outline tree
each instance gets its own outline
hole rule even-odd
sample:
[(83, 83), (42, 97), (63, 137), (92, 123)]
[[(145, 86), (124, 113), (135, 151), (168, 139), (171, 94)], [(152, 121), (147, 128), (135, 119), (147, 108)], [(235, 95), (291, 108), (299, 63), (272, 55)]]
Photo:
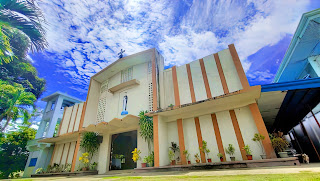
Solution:
[(42, 25), (44, 18), (39, 7), (35, 4), (34, 0), (0, 0), (0, 33), (2, 40), (0, 38), (0, 54), (1, 58), (0, 65), (4, 62), (8, 63), (11, 60), (7, 58), (12, 56), (10, 50), (7, 44), (6, 38), (12, 30), (17, 30), (24, 34), (31, 41), (29, 46), (32, 52), (36, 51), (40, 51), (46, 48), (47, 44), (45, 37), (45, 31)]
[(5, 122), (0, 129), (0, 132), (3, 132), (8, 125), (11, 120), (15, 120), (20, 117), (27, 116), (29, 115), (27, 108), (31, 106), (34, 106), (33, 102), (37, 99), (36, 98), (31, 92), (25, 92), (25, 90), (20, 84), (16, 84), (16, 83), (12, 85), (8, 84), (8, 82), (0, 80), (0, 122), (4, 121), (5, 119)]
[(21, 84), (25, 88), (27, 92), (32, 92), (38, 99), (42, 93), (45, 89), (45, 83), (46, 83), (44, 79), (38, 77), (38, 73), (36, 69), (32, 65), (30, 61), (28, 60), (27, 55), (30, 43), (29, 38), (19, 30), (15, 29), (7, 30), (9, 42), (12, 50), (11, 50), (14, 55), (9, 63), (0, 64), (0, 79), (7, 81), (12, 84), (15, 83)]
[(26, 148), (28, 140), (32, 140), (35, 138), (36, 130), (32, 128), (30, 128), (26, 126), (21, 126), (18, 131), (13, 132), (5, 134), (1, 133), (0, 134), (0, 178), (8, 178), (9, 174), (13, 172), (19, 171), (24, 169), (29, 153)]

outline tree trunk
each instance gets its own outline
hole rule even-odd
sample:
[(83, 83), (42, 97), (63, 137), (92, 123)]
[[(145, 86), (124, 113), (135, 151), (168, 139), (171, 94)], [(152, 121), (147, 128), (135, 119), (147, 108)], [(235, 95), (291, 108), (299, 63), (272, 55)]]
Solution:
[(9, 123), (11, 118), (8, 116), (6, 122), (6, 124), (1, 128), (1, 132), (4, 132), (5, 128), (7, 127)]

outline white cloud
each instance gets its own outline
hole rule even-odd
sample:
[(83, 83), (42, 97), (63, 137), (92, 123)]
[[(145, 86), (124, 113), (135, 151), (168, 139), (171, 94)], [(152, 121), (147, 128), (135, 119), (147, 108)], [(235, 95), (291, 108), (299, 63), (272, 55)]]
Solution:
[(293, 34), (302, 14), (310, 2), (306, 0), (237, 0), (227, 0), (223, 1), (213, 0), (187, 2), (181, 1), (168, 1), (133, 0), (117, 1), (81, 0), (70, 0), (66, 1), (56, 0), (37, 0), (49, 24), (47, 34), (49, 45), (48, 51), (57, 55), (56, 62), (64, 69), (58, 71), (69, 74), (72, 83), (84, 88), (88, 83), (89, 77), (117, 59), (117, 54), (122, 47), (128, 55), (150, 48), (157, 47), (166, 59), (165, 64), (175, 64), (180, 65), (226, 48), (228, 44), (235, 43), (244, 67), (247, 72), (252, 64), (246, 59), (263, 47), (273, 45), (280, 41), (287, 34)]

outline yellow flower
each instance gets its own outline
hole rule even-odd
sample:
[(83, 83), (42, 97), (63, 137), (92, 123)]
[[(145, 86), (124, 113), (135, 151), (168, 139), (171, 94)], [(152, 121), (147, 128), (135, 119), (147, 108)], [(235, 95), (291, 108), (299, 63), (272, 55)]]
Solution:
[(79, 161), (80, 161), (84, 158), (81, 157), (79, 157)]

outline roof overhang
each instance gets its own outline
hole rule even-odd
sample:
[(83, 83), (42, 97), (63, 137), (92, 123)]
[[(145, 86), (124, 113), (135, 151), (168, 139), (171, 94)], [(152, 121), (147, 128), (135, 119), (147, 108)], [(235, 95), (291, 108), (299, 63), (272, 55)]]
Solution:
[(77, 139), (80, 133), (78, 130), (77, 132), (67, 133), (61, 135), (56, 137), (48, 138), (43, 139), (38, 142), (49, 143), (55, 143), (60, 142), (58, 143), (67, 142), (78, 140)]
[(65, 97), (66, 99), (76, 103), (84, 102), (82, 100), (75, 97), (67, 94), (65, 93), (63, 93), (59, 91), (56, 92), (45, 97), (40, 100), (47, 102), (55, 97), (61, 96), (60, 95)]
[[(317, 47), (320, 40), (320, 9), (317, 9), (303, 14), (295, 33), (285, 55), (280, 65), (276, 75), (275, 74), (274, 82), (280, 82), (283, 76), (284, 81), (289, 81), (285, 79), (286, 74), (291, 80), (298, 77), (295, 77), (302, 72), (293, 71), (293, 69), (301, 69), (301, 66), (305, 66), (307, 62), (307, 58), (315, 54), (319, 54), (315, 48)], [(287, 71), (287, 69), (291, 69)], [(289, 67), (291, 68), (286, 68)]]
[(138, 128), (139, 118), (139, 117), (132, 115), (127, 115), (121, 119), (117, 118), (115, 118), (108, 122), (103, 122), (96, 124), (92, 124), (83, 129), (83, 131), (96, 132), (103, 134), (105, 133), (114, 134), (122, 132), (130, 131)]
[(277, 83), (265, 85), (262, 85), (261, 93), (261, 97), (258, 101), (258, 105), (262, 116), (264, 120), (268, 130), (271, 132), (279, 130), (286, 133), (296, 125), (320, 102), (320, 78), (314, 78), (312, 79), (307, 79), (288, 82)]
[(128, 56), (124, 57), (120, 59), (119, 59), (100, 71), (93, 76), (91, 78), (101, 83), (103, 82), (117, 73), (124, 69), (140, 64), (150, 61), (153, 53), (155, 52), (155, 49), (153, 48)]
[(204, 115), (237, 108), (242, 107), (255, 102), (260, 96), (261, 90), (261, 86), (252, 86), (245, 90), (241, 90), (220, 96), (193, 103), (181, 105), (180, 107), (162, 109), (155, 112), (151, 112), (146, 115), (151, 116), (157, 115), (165, 117), (168, 122), (173, 121), (178, 119), (182, 119)]

